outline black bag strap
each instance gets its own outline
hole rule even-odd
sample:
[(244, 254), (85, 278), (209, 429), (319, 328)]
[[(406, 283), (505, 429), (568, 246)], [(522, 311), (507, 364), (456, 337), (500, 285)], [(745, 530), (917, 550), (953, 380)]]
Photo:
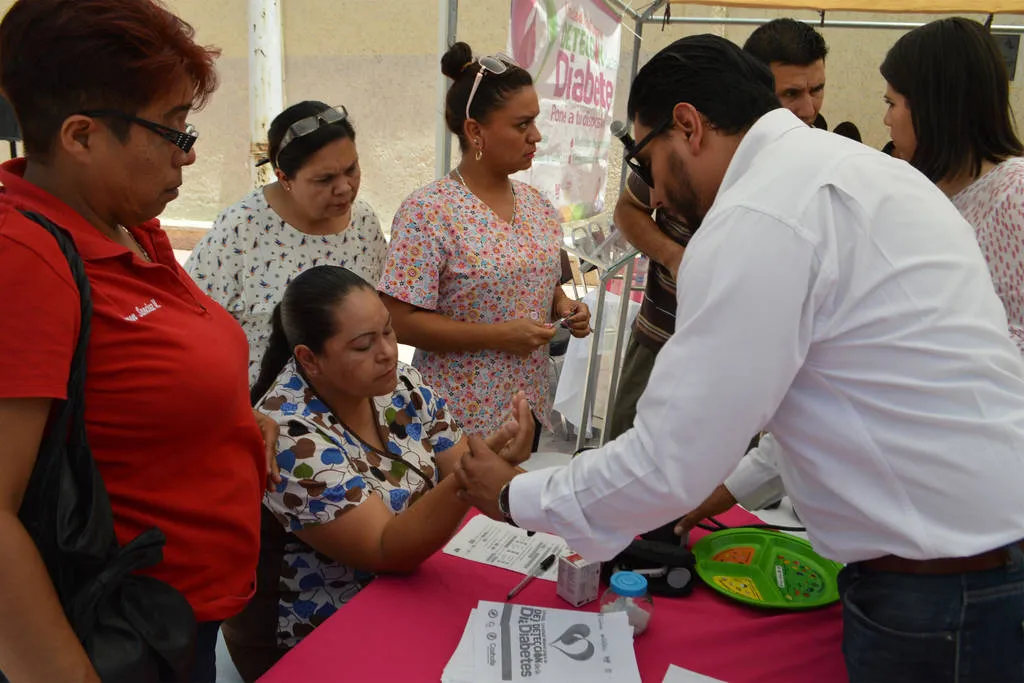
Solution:
[(80, 330), (70, 368), (66, 400), (54, 406), (18, 515), (40, 552), (69, 622), (101, 677), (110, 681), (186, 680), (193, 657), (195, 622), (193, 612), (185, 598), (173, 587), (154, 578), (130, 576), (134, 571), (160, 563), (166, 538), (157, 526), (146, 530), (121, 548), (117, 543), (109, 497), (88, 445), (85, 423), (86, 356), (92, 320), (92, 299), (84, 264), (68, 232), (37, 212), (21, 212), (49, 232), (60, 246), (79, 292), (81, 317)]
[(80, 330), (70, 368), (66, 400), (57, 405), (41, 443), (36, 462), (24, 495), (19, 517), (34, 540), (50, 573), (62, 602), (74, 594), (84, 576), (99, 570), (116, 548), (112, 514), (106, 490), (96, 468), (87, 442), (84, 417), (85, 401), (86, 357), (91, 328), (92, 310), (91, 290), (84, 265), (68, 232), (37, 212), (22, 211), (25, 216), (47, 230), (55, 239), (66, 259), (80, 297)]

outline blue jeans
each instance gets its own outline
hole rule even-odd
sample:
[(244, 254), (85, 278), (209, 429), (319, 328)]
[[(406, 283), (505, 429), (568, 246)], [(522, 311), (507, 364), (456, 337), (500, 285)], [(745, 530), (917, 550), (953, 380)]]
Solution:
[(871, 571), (855, 563), (843, 569), (838, 578), (843, 607), (844, 635), (843, 647), (850, 683), (1024, 683), (1024, 553), (1018, 546), (1011, 546), (1009, 564), (999, 569), (952, 575), (916, 575)]
[(216, 661), (216, 648), (221, 621), (208, 621), (197, 623), (196, 652), (195, 661), (190, 678), (190, 683), (216, 683), (217, 674)]

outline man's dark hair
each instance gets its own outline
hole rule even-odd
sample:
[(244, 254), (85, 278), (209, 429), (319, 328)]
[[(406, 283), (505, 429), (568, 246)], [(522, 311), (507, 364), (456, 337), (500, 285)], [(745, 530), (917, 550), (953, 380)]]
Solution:
[(999, 162), (1006, 158), (1022, 155), (1022, 144), (1015, 131), (1009, 100), (1009, 80), (1004, 60), (996, 43), (983, 25), (971, 20), (958, 17), (935, 21), (915, 29), (901, 37), (888, 52), (880, 68), (881, 74), (893, 89), (907, 99), (917, 144), (910, 163), (934, 182), (965, 172), (977, 176), (984, 161)]
[(627, 108), (628, 118), (653, 128), (669, 118), (676, 104), (682, 102), (689, 103), (725, 134), (735, 134), (746, 130), (764, 114), (781, 106), (774, 92), (774, 79), (768, 67), (726, 39), (714, 35), (704, 34), (679, 39), (660, 51), (640, 70), (631, 87)]
[(761, 26), (752, 33), (744, 44), (743, 49), (768, 65), (775, 63), (798, 66), (807, 66), (819, 60), (824, 60), (829, 52), (823, 36), (810, 25), (790, 18), (781, 18), (769, 22)]

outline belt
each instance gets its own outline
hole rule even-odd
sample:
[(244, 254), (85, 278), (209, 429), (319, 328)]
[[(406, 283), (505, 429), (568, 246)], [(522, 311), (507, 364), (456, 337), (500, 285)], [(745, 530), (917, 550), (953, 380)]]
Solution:
[(952, 558), (942, 558), (926, 560), (912, 560), (896, 556), (889, 555), (857, 563), (863, 568), (874, 571), (922, 575), (960, 574), (997, 569), (1005, 566), (1010, 561), (1010, 548), (1017, 547), (1024, 550), (1024, 539), (1006, 546), (968, 557)]

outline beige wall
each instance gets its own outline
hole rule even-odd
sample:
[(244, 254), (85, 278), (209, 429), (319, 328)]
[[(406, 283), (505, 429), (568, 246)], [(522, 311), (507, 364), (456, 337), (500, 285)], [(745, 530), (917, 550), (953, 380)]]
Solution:
[[(354, 118), (363, 170), (362, 196), (375, 207), (386, 230), (401, 200), (415, 188), (434, 178), (434, 130), (438, 117), (435, 91), (439, 66), (436, 52), (437, 0), (283, 0), (286, 103), (312, 98), (346, 106)], [(247, 0), (169, 0), (169, 6), (196, 27), (200, 41), (222, 47), (221, 86), (207, 109), (196, 114), (193, 122), (201, 131), (197, 163), (187, 170), (181, 197), (167, 209), (164, 218), (209, 221), (249, 190), (248, 141)], [(823, 32), (830, 47), (827, 93), (823, 112), (831, 126), (848, 119), (859, 125), (867, 143), (879, 148), (888, 138), (881, 120), (884, 85), (877, 67), (901, 31), (824, 28)], [(458, 36), (483, 53), (505, 48), (508, 0), (461, 0)], [(672, 25), (663, 31), (658, 24), (645, 26), (641, 62), (674, 39), (692, 33), (714, 31), (741, 44), (755, 27)], [(791, 16), (811, 19), (814, 14), (787, 11), (725, 10), (707, 7), (676, 5), (672, 13), (699, 16)], [(623, 116), (633, 36), (624, 28), (617, 114)], [(829, 18), (927, 21), (922, 15), (874, 15), (836, 13)], [(610, 163), (609, 205), (613, 204), (618, 185), (618, 158)], [(1024, 112), (1024, 98), (1019, 82), (1012, 87), (1015, 110)], [(1024, 23), (1024, 17), (1000, 16), (996, 23)], [(0, 0), (0, 10), (6, 11), (12, 2)]]

